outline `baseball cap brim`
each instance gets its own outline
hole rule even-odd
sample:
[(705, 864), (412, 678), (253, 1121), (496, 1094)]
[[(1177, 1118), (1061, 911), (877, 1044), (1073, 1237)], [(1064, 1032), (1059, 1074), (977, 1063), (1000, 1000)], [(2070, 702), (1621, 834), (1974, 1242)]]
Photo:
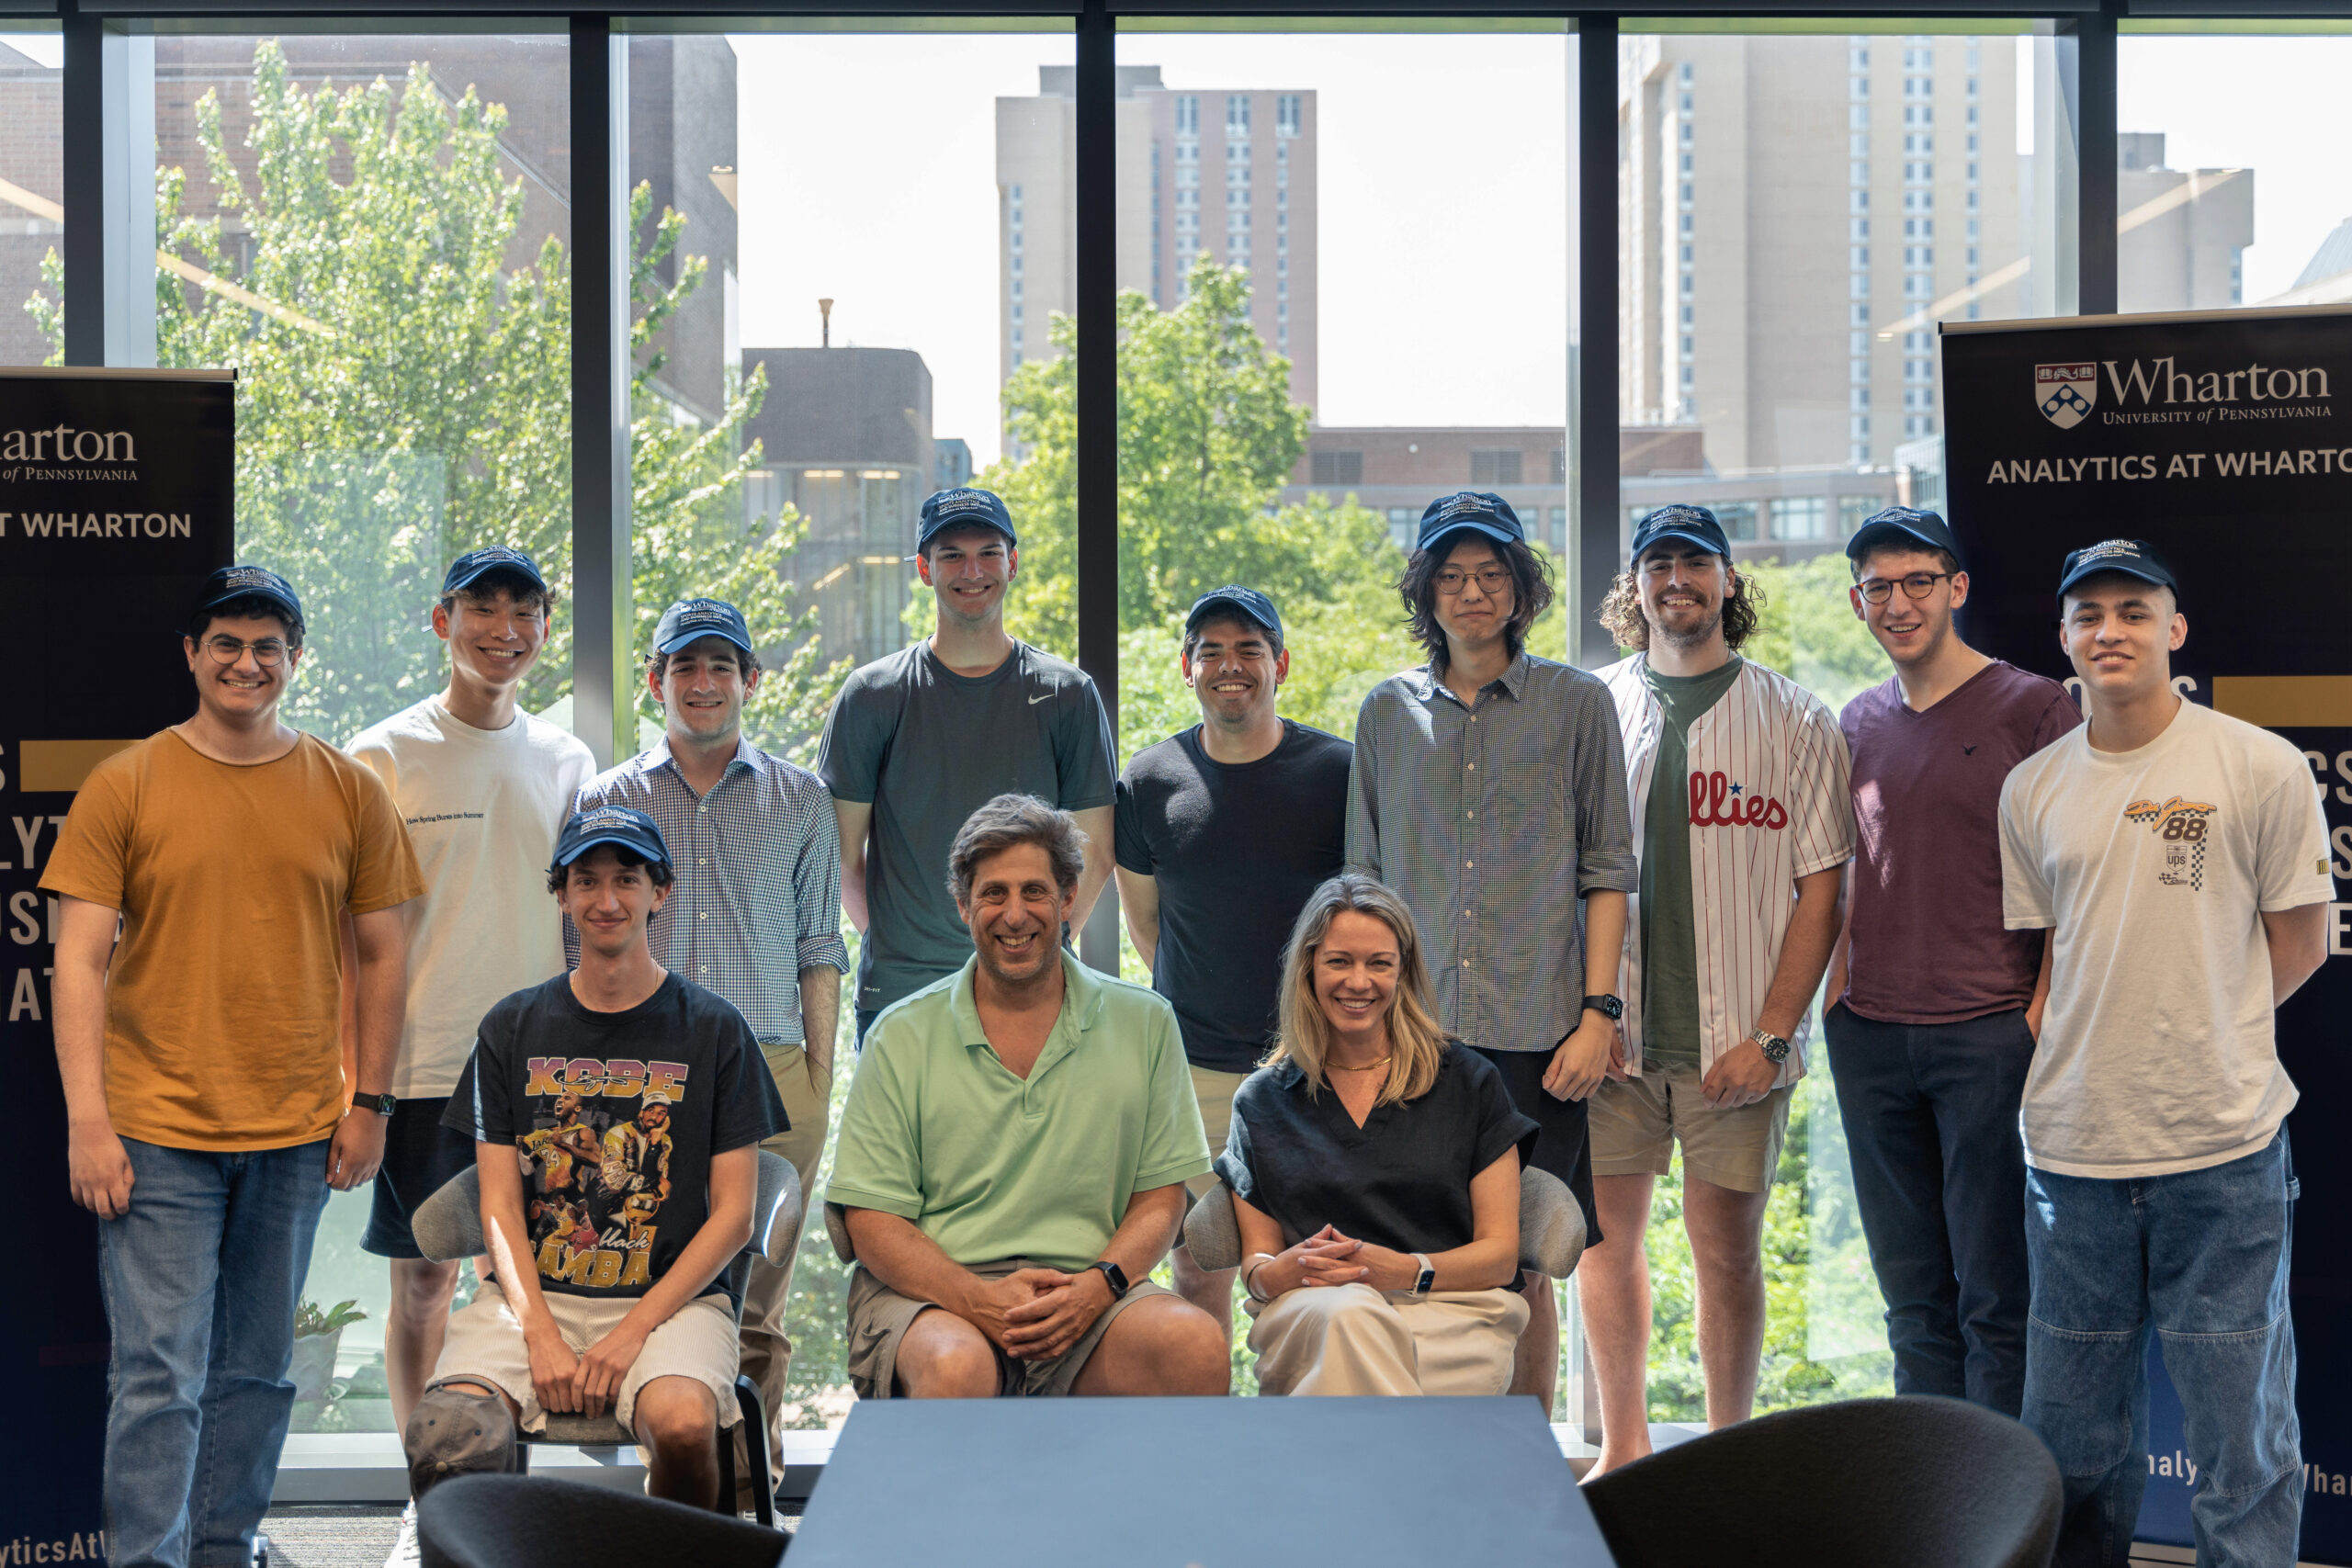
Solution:
[(1499, 543), (1523, 543), (1523, 532), (1513, 532), (1500, 525), (1483, 518), (1465, 518), (1447, 523), (1423, 538), (1419, 547), (1423, 551), (1458, 532), (1474, 531)]
[(628, 848), (647, 859), (664, 864), (670, 863), (666, 851), (657, 852), (648, 846), (639, 835), (621, 829), (611, 829), (595, 833), (568, 846), (560, 846), (554, 863), (557, 867), (569, 866), (594, 848), (606, 845)]
[(543, 592), (547, 591), (548, 586), (543, 575), (529, 562), (512, 559), (492, 559), (481, 562), (460, 573), (453, 572), (444, 585), (444, 592), (460, 592), (491, 572), (503, 570), (514, 572), (529, 581), (532, 585)]
[(1728, 543), (1726, 539), (1713, 537), (1695, 526), (1668, 525), (1644, 538), (1635, 552), (1636, 556), (1663, 542), (1678, 540), (1713, 553), (1724, 553)]
[[(1254, 604), (1248, 600), (1233, 594), (1217, 594), (1204, 597), (1194, 604), (1185, 619), (1185, 629), (1190, 631), (1220, 611), (1235, 612), (1254, 623), (1267, 625), (1267, 613), (1272, 607), (1270, 604)], [(1269, 629), (1280, 629), (1278, 617)]]
[(1850, 559), (1860, 560), (1868, 550), (1889, 541), (1921, 545), (1930, 549), (1951, 551), (1953, 546), (1907, 524), (1887, 521), (1865, 525), (1857, 531), (1848, 542), (1846, 552)]
[(2144, 563), (2112, 559), (2104, 559), (2081, 566), (2065, 576), (2059, 586), (2058, 594), (2062, 598), (2082, 581), (2101, 575), (2120, 575), (2130, 577), (2178, 592), (2177, 583), (2168, 571)]
[(668, 655), (707, 637), (718, 637), (747, 653), (753, 651), (750, 642), (725, 626), (698, 626), (684, 629), (668, 638), (656, 642), (656, 653)]

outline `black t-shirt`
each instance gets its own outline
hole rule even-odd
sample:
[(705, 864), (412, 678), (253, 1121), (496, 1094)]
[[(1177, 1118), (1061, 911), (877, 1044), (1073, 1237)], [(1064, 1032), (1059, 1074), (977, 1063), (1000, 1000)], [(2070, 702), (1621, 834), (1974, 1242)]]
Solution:
[(1286, 1061), (1254, 1072), (1237, 1092), (1227, 1145), (1214, 1165), (1229, 1189), (1281, 1224), (1287, 1241), (1304, 1238), (1329, 1224), (1350, 1237), (1403, 1252), (1434, 1254), (1468, 1245), (1476, 1236), (1470, 1188), (1473, 1179), (1515, 1145), (1524, 1169), (1541, 1131), (1538, 1122), (1515, 1109), (1498, 1070), (1476, 1053), (1450, 1043), (1432, 1089), (1415, 1100), (1374, 1107), (1360, 1129), (1330, 1087), (1309, 1098), (1305, 1074)]
[[(727, 1000), (671, 973), (647, 1000), (617, 1013), (592, 1010), (576, 999), (567, 974), (504, 998), (483, 1018), (475, 1045), (442, 1121), (479, 1143), (514, 1144), (523, 1156), (526, 1214), (543, 1292), (594, 1297), (641, 1297), (667, 1270), (709, 1215), (708, 1172), (711, 1156), (752, 1145), (788, 1127), (786, 1112), (749, 1024)], [(724, 1270), (703, 1293), (730, 1294)]]
[(1198, 725), (1136, 754), (1117, 783), (1116, 859), (1121, 868), (1157, 879), (1159, 927), (1152, 985), (1174, 1006), (1188, 1059), (1196, 1066), (1226, 1072), (1249, 1072), (1265, 1054), (1274, 1031), (1282, 952), (1312, 889), (1342, 869), (1351, 742), (1285, 719), (1283, 738), (1272, 752), (1252, 763), (1230, 765), (1213, 761), (1202, 747)]

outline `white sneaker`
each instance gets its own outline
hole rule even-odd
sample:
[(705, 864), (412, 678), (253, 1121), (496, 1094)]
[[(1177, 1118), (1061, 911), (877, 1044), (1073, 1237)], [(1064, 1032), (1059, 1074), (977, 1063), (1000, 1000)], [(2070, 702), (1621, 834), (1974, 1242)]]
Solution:
[(412, 1499), (406, 1506), (401, 1517), (396, 1540), (385, 1562), (385, 1568), (421, 1568), (421, 1552), (418, 1538), (416, 1504)]

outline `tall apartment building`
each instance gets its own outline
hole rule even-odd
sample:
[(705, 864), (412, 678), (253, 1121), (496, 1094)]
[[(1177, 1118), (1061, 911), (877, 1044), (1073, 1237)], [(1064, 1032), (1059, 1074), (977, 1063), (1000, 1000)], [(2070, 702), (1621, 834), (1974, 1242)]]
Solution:
[(51, 348), (23, 305), (40, 285), (42, 256), (62, 245), (62, 73), (5, 45), (0, 45), (0, 365), (25, 366), (42, 364)]
[(2013, 39), (1960, 37), (1670, 35), (1632, 36), (1620, 40), (1621, 415), (1630, 424), (1697, 423), (1718, 470), (1888, 465), (1898, 445), (1939, 433), (1934, 321), (2025, 314), (2019, 161), (2012, 150), (2017, 85)]
[[(1181, 303), (1185, 274), (1201, 253), (1250, 272), (1252, 325), (1270, 349), (1290, 360), (1292, 399), (1313, 407), (1317, 395), (1316, 94), (1309, 92), (1174, 90), (1163, 85), (1158, 66), (1121, 66), (1117, 73), (1117, 287), (1145, 292), (1163, 310)], [(1044, 65), (1037, 96), (997, 99), (997, 172), (1001, 215), (1001, 373), (1057, 353), (1047, 338), (1051, 316), (1076, 314), (1075, 68)]]
[(2244, 304), (2242, 255), (2254, 238), (2255, 171), (2244, 168), (2178, 171), (2165, 166), (2165, 134), (2159, 132), (2122, 132), (2118, 138), (2119, 310), (2129, 312), (2222, 309)]

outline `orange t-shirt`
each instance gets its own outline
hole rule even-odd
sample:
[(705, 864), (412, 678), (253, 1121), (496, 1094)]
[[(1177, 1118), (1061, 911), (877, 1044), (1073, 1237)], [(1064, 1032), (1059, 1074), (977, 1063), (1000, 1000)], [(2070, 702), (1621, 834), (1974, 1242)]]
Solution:
[(210, 760), (168, 729), (103, 761), (82, 786), (41, 878), (44, 889), (119, 910), (124, 923), (107, 977), (105, 1077), (111, 1124), (119, 1134), (168, 1147), (228, 1152), (288, 1147), (331, 1136), (347, 1102), (340, 1054), (341, 914), (380, 911), (420, 896), (424, 887), (408, 837), (387, 789), (370, 769), (306, 733), (283, 758), (243, 766)]

